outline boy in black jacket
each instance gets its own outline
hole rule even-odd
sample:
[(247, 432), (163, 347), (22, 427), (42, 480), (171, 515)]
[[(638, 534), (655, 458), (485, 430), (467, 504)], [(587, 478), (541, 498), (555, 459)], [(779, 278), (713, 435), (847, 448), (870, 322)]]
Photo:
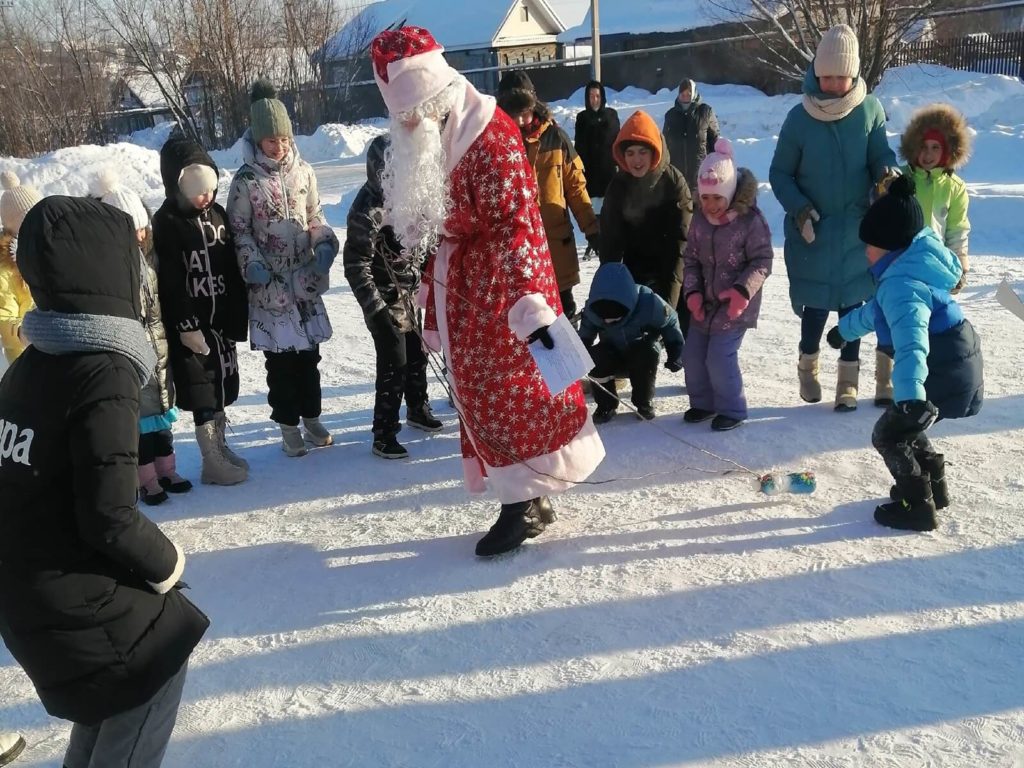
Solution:
[(225, 435), (226, 421), (224, 409), (238, 397), (239, 375), (235, 343), (248, 337), (248, 302), (225, 212), (215, 200), (217, 189), (217, 167), (199, 143), (173, 136), (161, 149), (159, 161), (167, 199), (153, 217), (153, 236), (159, 264), (159, 294), (179, 408), (193, 412), (197, 441), (202, 454), (202, 483), (232, 486), (247, 479), (248, 463), (228, 448)]
[(437, 432), (444, 426), (433, 416), (428, 398), (426, 373), (427, 361), (421, 343), (421, 327), (415, 303), (415, 295), (420, 277), (420, 267), (402, 248), (390, 226), (381, 226), (383, 195), (380, 178), (389, 138), (383, 134), (374, 139), (367, 152), (367, 181), (360, 190), (349, 211), (347, 222), (348, 231), (343, 253), (345, 275), (363, 311), (365, 321), (373, 339), (376, 353), (376, 393), (373, 424), (373, 454), (388, 459), (407, 458), (409, 453), (395, 438), (400, 430), (399, 413), (403, 397), (406, 402), (406, 424), (428, 432)]
[(31, 208), (21, 229), (18, 264), (37, 308), (26, 315), (22, 331), (30, 343), (0, 382), (0, 632), (6, 646), (31, 679), (48, 714), (74, 722), (64, 767), (133, 765), (155, 768), (160, 764), (174, 725), (189, 657), (210, 623), (178, 590), (186, 561), (183, 552), (136, 508), (140, 387), (150, 379), (157, 359), (141, 322), (140, 267), (134, 226), (129, 215), (94, 199), (52, 196)]

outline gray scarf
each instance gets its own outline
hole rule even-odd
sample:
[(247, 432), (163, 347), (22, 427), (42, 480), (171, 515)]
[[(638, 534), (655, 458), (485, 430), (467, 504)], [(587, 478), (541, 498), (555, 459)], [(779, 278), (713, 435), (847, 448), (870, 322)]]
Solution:
[(148, 339), (141, 323), (137, 320), (103, 315), (71, 314), (36, 309), (25, 314), (21, 331), (31, 345), (48, 354), (58, 355), (82, 352), (115, 352), (127, 357), (135, 368), (140, 380), (140, 386), (144, 386), (150, 380), (157, 363), (156, 354)]

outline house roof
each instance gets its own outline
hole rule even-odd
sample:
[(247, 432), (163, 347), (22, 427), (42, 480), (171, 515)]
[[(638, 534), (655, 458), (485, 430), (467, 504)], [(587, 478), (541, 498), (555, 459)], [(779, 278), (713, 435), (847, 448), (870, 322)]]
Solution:
[[(424, 26), (449, 51), (483, 48), (487, 49), (518, 44), (527, 44), (541, 41), (539, 37), (521, 38), (500, 38), (499, 34), (507, 21), (523, 0), (405, 0), (380, 0), (369, 5), (357, 14), (326, 46), (329, 56), (344, 56), (352, 53), (343, 49), (355, 30), (368, 41), (383, 30), (405, 25)], [(526, 0), (531, 10), (554, 30), (549, 40), (566, 28), (547, 0)]]
[[(678, 32), (707, 27), (738, 20), (751, 8), (750, 3), (743, 0), (600, 0), (599, 11), (600, 35), (604, 36), (618, 34), (644, 34), (654, 32)], [(570, 42), (591, 38), (591, 13), (588, 9), (582, 22), (559, 35), (559, 42)]]
[[(169, 106), (155, 78), (148, 73), (134, 73), (125, 75), (123, 79), (125, 87), (133, 94), (143, 108), (150, 109), (163, 109)], [(174, 89), (172, 84), (168, 81), (166, 85), (166, 90), (173, 93)]]

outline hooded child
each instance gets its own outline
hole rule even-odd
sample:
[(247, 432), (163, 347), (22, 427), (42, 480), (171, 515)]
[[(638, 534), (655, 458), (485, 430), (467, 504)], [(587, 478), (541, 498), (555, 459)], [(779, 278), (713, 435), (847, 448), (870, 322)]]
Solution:
[(712, 107), (702, 100), (695, 81), (688, 78), (680, 80), (675, 101), (664, 117), (663, 132), (672, 163), (684, 176), (692, 194), (696, 196), (698, 170), (704, 159), (713, 151), (720, 134), (719, 123)]
[(239, 265), (248, 288), (251, 347), (264, 352), (271, 419), (280, 426), (283, 452), (291, 458), (307, 454), (307, 443), (317, 448), (333, 444), (332, 435), (321, 422), (322, 396), (318, 366), (321, 359), (319, 346), (331, 337), (332, 329), (322, 297), (329, 288), (329, 271), (339, 251), (339, 241), (323, 214), (314, 169), (299, 157), (288, 112), (271, 83), (260, 79), (251, 90), (250, 127), (242, 136), (243, 162), (231, 185), (227, 208)]

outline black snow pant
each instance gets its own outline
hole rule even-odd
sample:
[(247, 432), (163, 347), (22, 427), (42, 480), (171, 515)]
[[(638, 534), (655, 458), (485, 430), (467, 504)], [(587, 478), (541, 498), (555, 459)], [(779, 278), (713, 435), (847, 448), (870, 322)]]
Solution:
[(921, 460), (935, 455), (934, 446), (918, 423), (891, 407), (882, 414), (875, 425), (872, 435), (872, 444), (881, 456), (894, 479), (898, 481), (902, 478), (922, 476)]
[(268, 390), (268, 402), (271, 407), (271, 420), (283, 425), (298, 426), (301, 417), (316, 418), (321, 415), (321, 391), (318, 364), (321, 359), (318, 345), (311, 350), (280, 352), (265, 352)]
[(173, 454), (173, 437), (170, 429), (140, 434), (139, 438), (138, 463), (141, 466), (152, 463), (158, 457), (166, 457)]
[(655, 391), (657, 369), (660, 357), (660, 348), (654, 341), (644, 339), (634, 343), (625, 350), (618, 349), (609, 344), (599, 343), (590, 350), (595, 366), (589, 375), (602, 384), (593, 388), (595, 402), (599, 409), (614, 410), (617, 406), (615, 378), (623, 372), (627, 373), (631, 383), (631, 401), (636, 408), (651, 407)]
[(428, 401), (426, 368), (427, 359), (422, 347), (420, 336), (415, 330), (404, 332), (397, 329), (391, 322), (375, 324), (371, 332), (376, 353), (376, 389), (372, 430), (376, 440), (396, 436), (401, 428), (399, 417), (403, 396), (408, 411), (415, 411), (422, 408)]

